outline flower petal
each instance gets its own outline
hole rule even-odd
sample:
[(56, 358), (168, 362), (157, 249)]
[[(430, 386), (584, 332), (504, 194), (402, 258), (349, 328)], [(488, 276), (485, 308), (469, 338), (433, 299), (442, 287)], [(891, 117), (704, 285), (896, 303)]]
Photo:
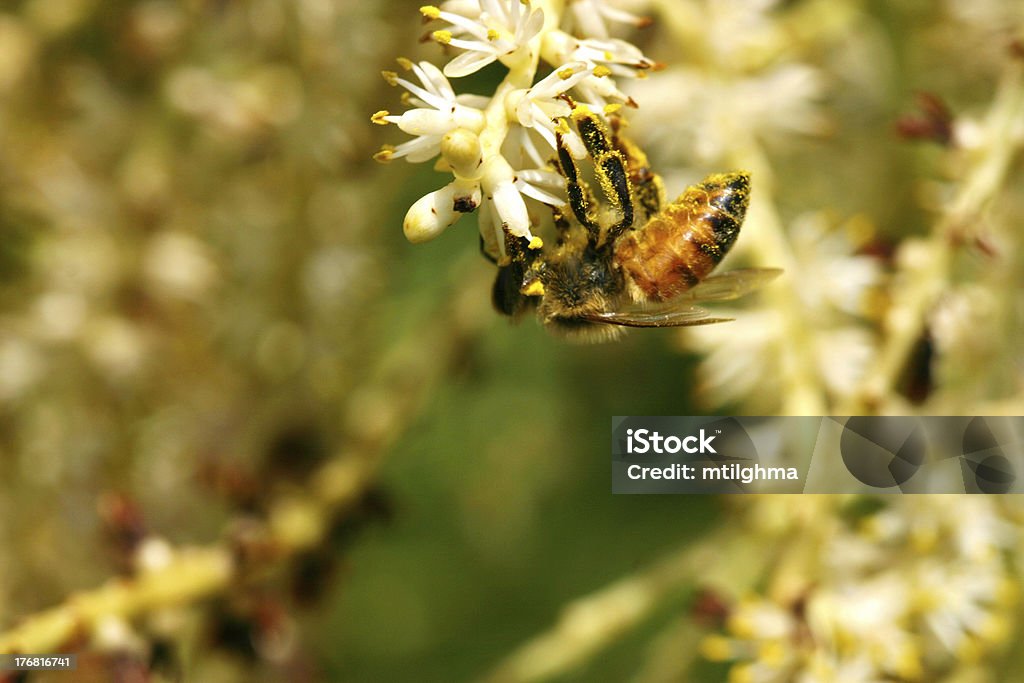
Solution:
[(451, 78), (463, 77), (472, 74), (495, 61), (498, 57), (492, 53), (474, 52), (466, 52), (457, 56), (444, 67), (443, 71), (445, 75)]
[(493, 189), (492, 198), (495, 208), (503, 224), (507, 226), (510, 232), (516, 236), (525, 237), (531, 236), (529, 216), (526, 205), (519, 191), (512, 180), (506, 180), (498, 183)]

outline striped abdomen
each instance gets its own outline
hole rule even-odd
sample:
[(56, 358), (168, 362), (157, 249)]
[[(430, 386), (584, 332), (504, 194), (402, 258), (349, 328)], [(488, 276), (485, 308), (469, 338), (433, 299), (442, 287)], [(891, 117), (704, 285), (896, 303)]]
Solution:
[(749, 203), (750, 177), (746, 171), (711, 175), (698, 185), (689, 187), (680, 197), (652, 217), (645, 226), (622, 235), (616, 243), (614, 259), (624, 274), (632, 297), (635, 301), (661, 301), (670, 299), (704, 279), (723, 258), (737, 237)]

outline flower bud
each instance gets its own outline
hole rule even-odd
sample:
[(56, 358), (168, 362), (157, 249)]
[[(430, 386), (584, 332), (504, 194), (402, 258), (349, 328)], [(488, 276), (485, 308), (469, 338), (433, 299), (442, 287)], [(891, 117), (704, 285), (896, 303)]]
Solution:
[(407, 213), (403, 223), (403, 230), (405, 235), (410, 242), (417, 243), (428, 241), (434, 238), (455, 222), (460, 215), (454, 210), (451, 196), (446, 187), (423, 196), (412, 205)]
[(525, 203), (515, 184), (515, 175), (512, 168), (503, 156), (497, 155), (487, 159), (484, 165), (482, 179), (483, 185), (491, 199), (501, 222), (516, 236), (531, 236), (529, 214)]
[(463, 178), (474, 178), (479, 176), (482, 163), (480, 139), (474, 132), (461, 128), (448, 132), (442, 139), (441, 146), (441, 154), (456, 174)]
[(403, 223), (404, 234), (410, 242), (419, 243), (431, 240), (457, 221), (463, 213), (474, 210), (479, 204), (481, 197), (479, 183), (456, 180), (439, 190), (429, 193), (415, 202), (407, 213)]

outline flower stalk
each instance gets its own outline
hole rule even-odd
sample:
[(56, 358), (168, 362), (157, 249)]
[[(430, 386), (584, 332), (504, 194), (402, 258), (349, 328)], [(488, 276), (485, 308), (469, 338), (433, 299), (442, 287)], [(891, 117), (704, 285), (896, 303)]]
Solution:
[(922, 336), (929, 315), (941, 295), (949, 288), (955, 256), (965, 242), (965, 237), (979, 221), (1004, 185), (1013, 160), (1024, 145), (1024, 139), (1014, 132), (1024, 118), (1024, 67), (1018, 59), (1008, 63), (985, 121), (986, 142), (952, 200), (938, 219), (930, 237), (926, 241), (909, 243), (902, 249), (901, 270), (898, 276), (903, 285), (897, 289), (897, 296), (885, 320), (885, 341), (858, 390), (842, 413), (849, 414), (880, 409), (897, 381), (917, 340)]

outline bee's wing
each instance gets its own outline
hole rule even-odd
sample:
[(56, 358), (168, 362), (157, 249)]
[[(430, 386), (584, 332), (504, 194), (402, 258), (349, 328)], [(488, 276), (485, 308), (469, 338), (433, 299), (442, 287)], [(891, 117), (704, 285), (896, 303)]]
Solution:
[(770, 268), (756, 269), (735, 270), (707, 278), (692, 288), (681, 293), (672, 299), (672, 302), (685, 301), (691, 302), (732, 300), (758, 289), (779, 276), (784, 271), (780, 269)]
[(730, 321), (732, 318), (709, 318), (709, 311), (699, 306), (673, 301), (671, 306), (662, 304), (656, 308), (641, 309), (637, 308), (631, 308), (626, 310), (602, 312), (586, 316), (587, 321), (631, 327), (672, 327), (702, 325)]
[(630, 307), (615, 311), (607, 311), (584, 316), (588, 321), (632, 327), (672, 327), (702, 325), (731, 321), (733, 318), (712, 318), (707, 310), (693, 302), (718, 301), (736, 299), (763, 286), (781, 274), (782, 269), (741, 269), (710, 277), (688, 290), (668, 301), (651, 305)]

